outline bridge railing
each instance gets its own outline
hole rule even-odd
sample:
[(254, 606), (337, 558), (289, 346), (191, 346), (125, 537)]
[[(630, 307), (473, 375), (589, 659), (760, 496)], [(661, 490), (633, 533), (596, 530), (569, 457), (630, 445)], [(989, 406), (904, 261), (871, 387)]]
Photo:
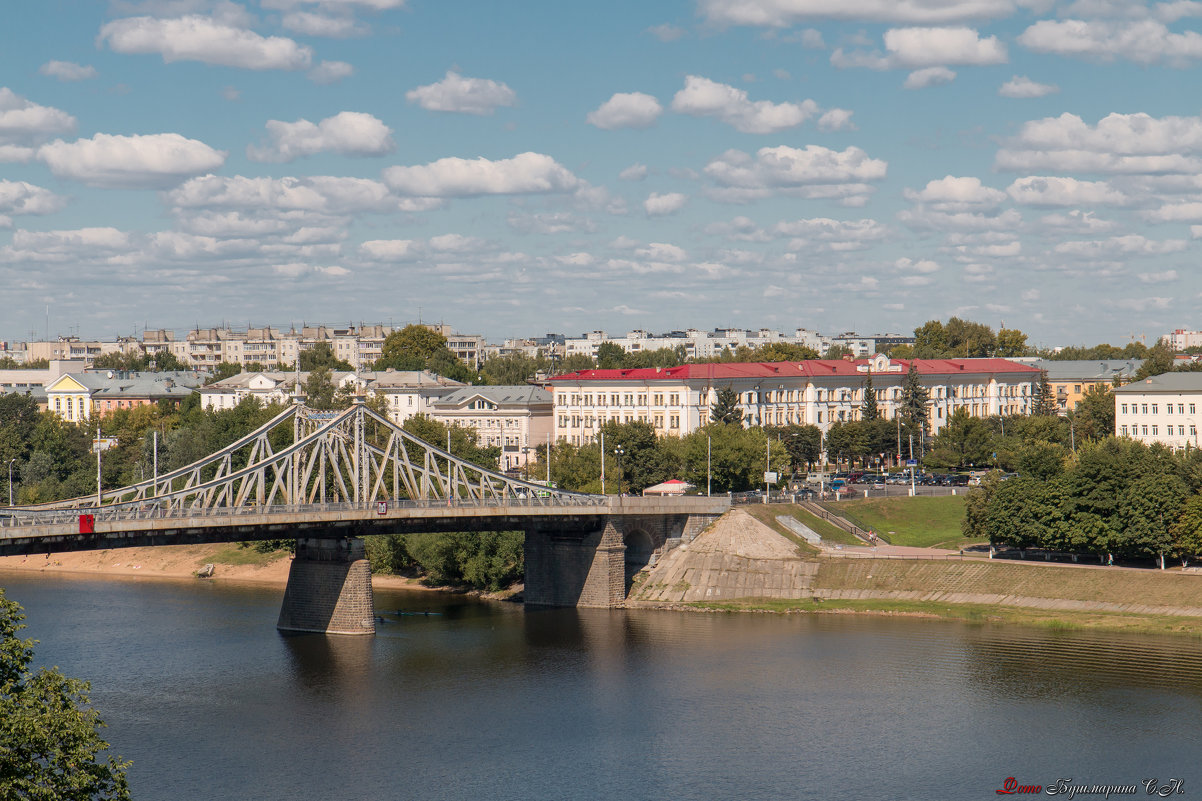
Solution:
[(374, 512), (376, 516), (383, 517), (398, 509), (472, 509), (574, 507), (586, 508), (607, 506), (609, 499), (604, 496), (578, 496), (574, 498), (529, 497), (525, 498), (459, 498), (455, 499), (391, 500), (381, 509), (380, 502), (353, 502), (298, 504), (275, 504), (267, 506), (215, 507), (180, 510), (152, 500), (143, 502), (68, 509), (44, 510), (0, 509), (0, 529), (8, 530), (34, 526), (76, 524), (82, 515), (91, 515), (95, 522), (161, 521), (247, 517), (259, 515), (292, 515), (323, 512)]

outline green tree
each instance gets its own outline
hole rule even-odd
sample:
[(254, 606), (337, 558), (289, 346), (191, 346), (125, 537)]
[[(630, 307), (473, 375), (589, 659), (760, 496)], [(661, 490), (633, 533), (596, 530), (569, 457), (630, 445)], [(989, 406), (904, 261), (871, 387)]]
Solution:
[(627, 367), (627, 352), (618, 344), (611, 342), (603, 342), (598, 346), (597, 353), (597, 367), (600, 369), (620, 369)]
[(214, 366), (211, 376), (204, 383), (209, 384), (226, 379), (241, 373), (242, 369), (239, 363), (223, 361)]
[(319, 368), (324, 368), (328, 371), (350, 371), (354, 369), (352, 365), (336, 356), (330, 344), (325, 341), (319, 341), (313, 347), (300, 351), (298, 355), (299, 369), (303, 372), (310, 372)]
[(710, 419), (712, 423), (741, 425), (743, 418), (743, 410), (739, 407), (740, 395), (729, 385), (718, 390), (715, 400), (710, 409)]
[(1071, 416), (1076, 438), (1084, 440), (1095, 440), (1115, 435), (1115, 397), (1107, 387), (1095, 385), (1088, 388), (1074, 409)]
[(1027, 353), (1027, 336), (1018, 329), (1002, 329), (997, 332), (995, 355), (1002, 358), (1007, 358), (1023, 356)]
[(1059, 406), (1055, 393), (1050, 384), (1046, 370), (1041, 370), (1038, 380), (1034, 389), (1034, 395), (1031, 414), (1039, 416), (1050, 416), (1058, 414)]
[(853, 352), (849, 346), (842, 344), (833, 344), (828, 347), (822, 357), (828, 360), (837, 360), (852, 356)]
[(930, 320), (914, 330), (915, 338), (913, 349), (913, 357), (927, 359), (944, 357), (948, 351), (947, 336), (942, 323), (938, 320)]
[(313, 409), (322, 410), (329, 410), (335, 408), (334, 401), (336, 390), (329, 368), (323, 365), (311, 370), (304, 383), (304, 390), (306, 397), (306, 405)]
[(979, 485), (970, 489), (965, 500), (965, 516), (961, 524), (962, 533), (967, 538), (975, 540), (986, 540), (990, 538), (990, 531), (988, 521), (989, 512), (993, 497), (1002, 482), (1000, 471), (992, 470), (986, 474)]
[(860, 419), (864, 421), (872, 421), (877, 419), (880, 415), (877, 400), (877, 394), (874, 388), (873, 384), (871, 371), (868, 371), (863, 388), (864, 396), (860, 409)]
[(804, 361), (819, 358), (818, 353), (810, 348), (799, 344), (783, 342), (772, 342), (761, 346), (754, 351), (753, 361), (768, 362)]
[(902, 395), (899, 412), (904, 422), (912, 426), (919, 432), (921, 437), (925, 437), (928, 423), (927, 412), (927, 406), (929, 399), (929, 390), (923, 386), (915, 362), (911, 360), (909, 368), (903, 382)]
[(1173, 553), (1182, 560), (1182, 566), (1187, 566), (1190, 558), (1194, 558), (1202, 553), (1202, 495), (1194, 494), (1185, 501), (1176, 520), (1171, 529)]
[(1126, 551), (1149, 556), (1162, 556), (1173, 551), (1172, 527), (1179, 521), (1187, 493), (1184, 482), (1176, 475), (1146, 475), (1138, 478), (1129, 486), (1121, 501), (1121, 517)]
[(1171, 349), (1161, 340), (1147, 350), (1144, 363), (1136, 373), (1134, 377), (1135, 381), (1173, 371), (1175, 359)]
[(375, 370), (384, 370), (390, 368), (397, 370), (421, 370), (434, 355), (446, 346), (446, 337), (423, 325), (411, 324), (388, 335), (383, 342), (381, 356), (374, 365)]
[(97, 756), (110, 747), (98, 734), (104, 724), (89, 702), (89, 683), (64, 677), (55, 667), (31, 671), (35, 641), (18, 638), (24, 616), (20, 606), (0, 592), (0, 798), (28, 801), (86, 801), (130, 798), (126, 772), (130, 763), (112, 755), (103, 760)]
[(996, 347), (996, 338), (991, 328), (983, 324), (951, 317), (944, 327), (948, 351), (945, 355), (954, 358), (983, 358), (991, 355)]
[(554, 363), (553, 370), (556, 374), (562, 374), (591, 369), (596, 367), (595, 361), (589, 356), (585, 354), (573, 354)]
[(932, 452), (927, 458), (933, 463), (939, 458), (945, 466), (965, 467), (985, 464), (991, 451), (991, 432), (989, 423), (983, 419), (971, 416), (965, 408), (961, 407), (956, 409), (934, 438), (932, 444)]
[(551, 366), (550, 360), (541, 355), (532, 357), (521, 351), (515, 351), (504, 356), (492, 356), (481, 365), (480, 374), (484, 382), (491, 385), (520, 385), (535, 377), (539, 372), (548, 370)]

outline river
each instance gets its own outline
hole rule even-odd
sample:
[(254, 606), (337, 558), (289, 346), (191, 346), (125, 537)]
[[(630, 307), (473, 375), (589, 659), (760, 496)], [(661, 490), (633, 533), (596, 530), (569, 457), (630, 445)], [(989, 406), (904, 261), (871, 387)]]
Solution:
[(27, 610), (28, 635), (40, 640), (36, 660), (90, 681), (114, 751), (135, 762), (128, 775), (137, 801), (216, 799), (557, 799), (995, 799), (1009, 776), (1019, 785), (1164, 783), (1184, 779), (1182, 798), (1202, 798), (1202, 644), (1195, 639), (1072, 632), (908, 618), (831, 615), (694, 614), (643, 610), (532, 610), (425, 592), (376, 592), (376, 607), (385, 620), (376, 637), (281, 636), (274, 628), (282, 590), (198, 581), (120, 580), (0, 573), (0, 585)]

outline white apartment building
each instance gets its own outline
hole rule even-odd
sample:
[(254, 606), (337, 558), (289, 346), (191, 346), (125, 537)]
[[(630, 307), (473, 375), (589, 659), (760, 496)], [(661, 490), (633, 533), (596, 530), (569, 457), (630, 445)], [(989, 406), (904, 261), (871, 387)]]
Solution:
[(1202, 422), (1197, 411), (1202, 408), (1202, 373), (1188, 372), (1174, 372), (1155, 376), (1114, 389), (1115, 403), (1115, 435), (1133, 438), (1146, 444), (1159, 443), (1175, 449), (1199, 446), (1198, 427)]
[(621, 337), (610, 336), (604, 331), (593, 331), (576, 338), (567, 338), (564, 343), (565, 356), (584, 355), (595, 358), (600, 344), (607, 342), (615, 344), (630, 353), (683, 347), (686, 357), (692, 359), (704, 359), (720, 356), (724, 350), (734, 351), (740, 347), (757, 348), (770, 343), (786, 343), (808, 347), (821, 354), (832, 345), (847, 346), (857, 358), (866, 358), (876, 352), (879, 345), (913, 343), (913, 338), (895, 334), (875, 335), (864, 338), (851, 332), (828, 338), (808, 329), (798, 328), (790, 335), (766, 328), (755, 330), (720, 328), (712, 331), (702, 331), (695, 329), (656, 334), (641, 330), (630, 331)]
[(1183, 329), (1177, 329), (1161, 338), (1173, 352), (1181, 352), (1191, 348), (1195, 348), (1202, 347), (1202, 331), (1194, 331)]
[[(720, 390), (728, 387), (738, 392), (746, 426), (812, 424), (825, 432), (833, 422), (857, 420), (870, 370), (881, 416), (893, 420), (901, 403), (903, 382), (911, 362), (876, 355), (866, 360), (812, 360), (804, 362), (697, 364), (666, 368), (577, 371), (547, 379), (554, 395), (555, 437), (578, 445), (594, 439), (602, 422), (643, 420), (652, 423), (658, 434), (684, 436), (709, 423), (709, 411)], [(1002, 359), (957, 359), (949, 360), (914, 360), (920, 379), (930, 394), (929, 415), (932, 433), (939, 431), (953, 412), (962, 408), (973, 416), (1029, 414), (1039, 370)]]

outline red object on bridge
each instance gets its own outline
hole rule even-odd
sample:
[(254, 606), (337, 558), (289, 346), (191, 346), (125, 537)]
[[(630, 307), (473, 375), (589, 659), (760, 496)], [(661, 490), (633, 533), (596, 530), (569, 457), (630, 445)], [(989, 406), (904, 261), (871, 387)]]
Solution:
[(79, 517), (79, 533), (84, 534), (91, 534), (95, 533), (95, 522), (94, 515), (90, 514), (81, 514)]

